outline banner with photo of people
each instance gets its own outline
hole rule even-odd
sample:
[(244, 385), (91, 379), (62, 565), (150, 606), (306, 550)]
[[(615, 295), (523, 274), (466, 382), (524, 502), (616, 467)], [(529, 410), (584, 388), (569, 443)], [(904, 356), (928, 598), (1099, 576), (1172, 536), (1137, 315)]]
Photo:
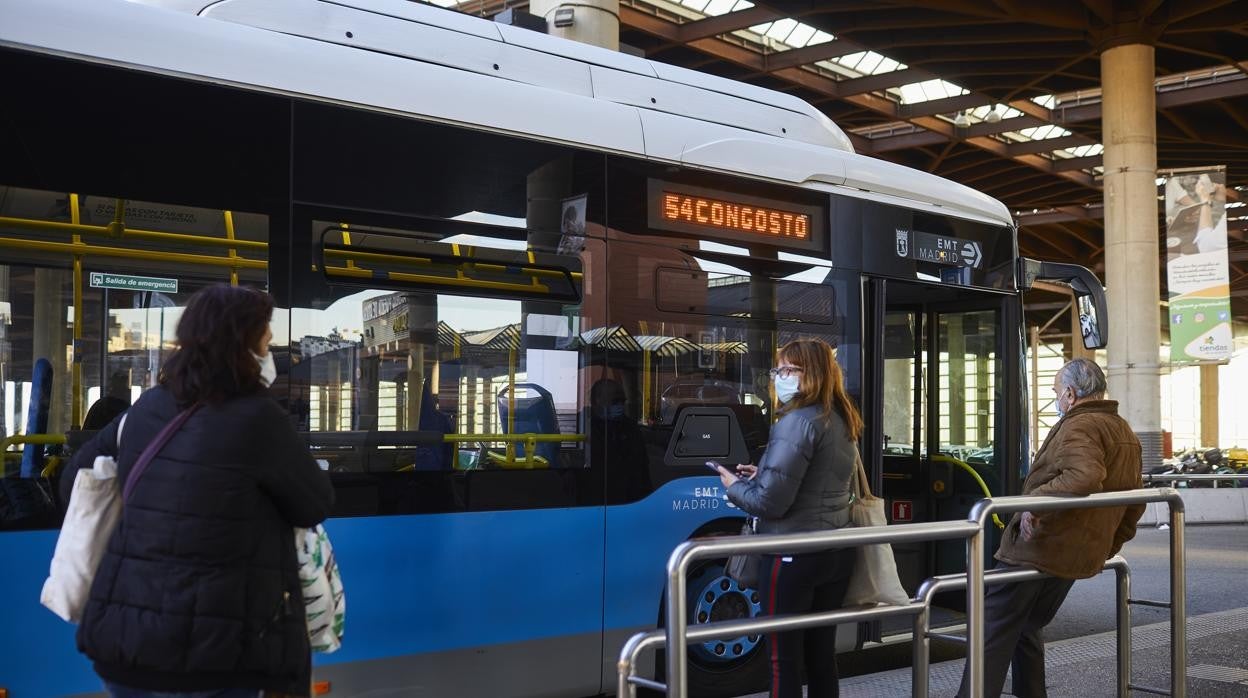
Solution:
[(1231, 358), (1233, 345), (1225, 205), (1225, 167), (1172, 171), (1165, 176), (1165, 212), (1171, 355), (1172, 363), (1188, 363), (1226, 361)]

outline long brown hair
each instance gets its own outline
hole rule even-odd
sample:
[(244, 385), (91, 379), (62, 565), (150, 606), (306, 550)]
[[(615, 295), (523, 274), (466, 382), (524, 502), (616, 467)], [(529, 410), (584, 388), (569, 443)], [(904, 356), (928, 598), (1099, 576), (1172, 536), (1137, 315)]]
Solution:
[(834, 350), (826, 341), (817, 338), (795, 340), (782, 346), (777, 354), (780, 359), (803, 370), (799, 373), (799, 388), (797, 394), (778, 411), (783, 414), (791, 410), (811, 405), (819, 405), (821, 416), (826, 418), (835, 412), (843, 418), (846, 424), (848, 438), (852, 441), (858, 441), (863, 427), (863, 421), (857, 407), (846, 391), (842, 370), (835, 358)]

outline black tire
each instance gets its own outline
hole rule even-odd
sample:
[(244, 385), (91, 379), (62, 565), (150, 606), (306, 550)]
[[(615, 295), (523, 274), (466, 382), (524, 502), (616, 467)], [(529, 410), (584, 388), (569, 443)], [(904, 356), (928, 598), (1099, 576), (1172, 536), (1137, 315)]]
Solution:
[[(688, 695), (694, 698), (722, 698), (766, 691), (770, 685), (766, 638), (759, 637), (755, 640), (746, 640), (749, 647), (740, 658), (718, 661), (708, 660), (709, 652), (692, 646), (688, 651), (687, 660)], [(724, 594), (723, 605), (716, 603), (716, 616), (710, 620), (721, 620), (743, 616), (745, 609), (739, 601), (731, 597), (740, 593), (733, 587), (731, 593)], [(713, 580), (722, 575), (726, 559), (717, 559), (696, 565), (690, 572), (689, 580)], [(666, 681), (666, 651), (660, 650), (655, 653), (655, 675), (657, 681)], [(714, 530), (703, 535), (733, 535), (741, 528), (739, 519), (724, 531)], [(665, 627), (665, 598), (661, 598), (659, 606), (659, 627)], [(757, 605), (756, 592), (749, 598)], [(697, 618), (690, 618), (690, 626), (697, 622)], [(695, 605), (690, 604), (691, 616)]]

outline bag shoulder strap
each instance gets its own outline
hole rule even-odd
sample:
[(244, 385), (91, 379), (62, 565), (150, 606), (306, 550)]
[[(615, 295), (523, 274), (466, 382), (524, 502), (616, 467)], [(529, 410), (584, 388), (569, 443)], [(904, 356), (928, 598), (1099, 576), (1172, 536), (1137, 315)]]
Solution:
[(128, 414), (128, 410), (122, 414), (118, 425), (116, 441), (116, 447), (118, 456), (120, 456), (121, 440), (122, 435)]
[(153, 459), (196, 410), (201, 406), (197, 403), (186, 409), (169, 422), (148, 445), (141, 454), (129, 473), (123, 489), (123, 502), (128, 500), (134, 487)]
[(854, 479), (855, 483), (854, 490), (855, 497), (860, 500), (867, 500), (875, 498), (871, 491), (862, 459), (860, 454), (855, 448), (855, 468)]

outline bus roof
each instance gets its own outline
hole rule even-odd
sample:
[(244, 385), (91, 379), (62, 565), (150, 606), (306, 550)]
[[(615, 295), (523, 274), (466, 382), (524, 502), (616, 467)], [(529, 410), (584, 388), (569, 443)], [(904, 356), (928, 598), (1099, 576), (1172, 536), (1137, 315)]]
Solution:
[(405, 0), (223, 0), (98, 0), (89, 4), (67, 0), (10, 0), (0, 5), (0, 45), (199, 80), (483, 128), (840, 193), (1004, 225), (1013, 223), (1005, 206), (989, 196), (937, 176), (855, 153), (844, 132), (811, 105), (790, 95)]

